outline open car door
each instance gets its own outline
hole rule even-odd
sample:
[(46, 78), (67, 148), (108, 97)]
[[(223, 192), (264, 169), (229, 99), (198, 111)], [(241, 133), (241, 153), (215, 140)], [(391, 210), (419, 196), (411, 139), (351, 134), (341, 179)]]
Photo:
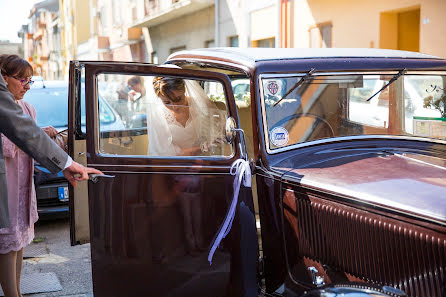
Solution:
[[(226, 119), (232, 116), (238, 124), (238, 117), (229, 79), (225, 74), (144, 64), (105, 62), (72, 62), (70, 66), (70, 101), (69, 150), (75, 161), (102, 171), (106, 175), (94, 177), (71, 189), (71, 234), (72, 244), (91, 242), (92, 273), (94, 296), (247, 296), (257, 291), (255, 264), (258, 252), (254, 213), (251, 192), (241, 190), (231, 231), (215, 252), (210, 266), (207, 259), (214, 238), (226, 216), (233, 197), (233, 177), (230, 173), (231, 164), (244, 156), (244, 144), (238, 133), (231, 145), (224, 140)], [(182, 92), (165, 93), (163, 98), (153, 91), (157, 84), (181, 80), (185, 86)], [(188, 86), (196, 87), (203, 104), (199, 108), (192, 106), (193, 98)], [(174, 117), (180, 108), (188, 109), (189, 119), (184, 122)], [(176, 105), (175, 101), (187, 101)], [(159, 125), (166, 120), (167, 126)]]

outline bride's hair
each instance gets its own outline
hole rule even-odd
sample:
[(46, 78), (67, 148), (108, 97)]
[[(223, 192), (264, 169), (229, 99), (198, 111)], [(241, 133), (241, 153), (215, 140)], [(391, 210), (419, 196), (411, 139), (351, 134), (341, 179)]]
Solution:
[(177, 78), (155, 77), (154, 77), (153, 81), (153, 85), (154, 91), (157, 96), (162, 96), (170, 98), (174, 97), (172, 93), (173, 91), (178, 90), (185, 91), (185, 83), (183, 79)]

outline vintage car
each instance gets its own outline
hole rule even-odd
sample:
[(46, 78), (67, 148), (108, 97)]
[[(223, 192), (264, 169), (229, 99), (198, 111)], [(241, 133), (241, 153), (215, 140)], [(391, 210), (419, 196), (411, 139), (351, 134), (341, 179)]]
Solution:
[[(70, 189), (72, 245), (90, 242), (94, 296), (411, 296), (446, 297), (446, 59), (412, 52), (371, 49), (311, 49), (213, 48), (182, 51), (171, 55), (164, 65), (95, 61), (72, 61), (70, 69), (69, 151), (76, 161), (102, 170), (105, 175), (91, 177), (91, 181)], [(161, 101), (154, 89), (160, 79), (166, 81), (180, 78), (187, 85), (199, 86), (203, 109), (193, 111), (191, 103), (197, 100), (186, 87), (187, 103), (180, 108), (190, 108), (189, 116), (197, 125), (187, 131), (188, 123), (181, 124), (182, 138), (191, 134), (198, 148), (191, 152), (173, 150), (167, 145), (157, 149), (155, 143), (178, 144), (168, 130), (159, 128), (161, 122), (168, 121), (168, 125), (181, 125), (172, 115), (172, 102)], [(118, 131), (105, 131), (101, 124), (101, 96), (111, 104), (117, 100), (117, 91), (135, 76), (140, 77), (144, 85), (137, 106), (129, 99), (128, 111), (147, 115), (147, 126), (130, 126)], [(82, 106), (86, 109), (86, 131), (81, 131)]]

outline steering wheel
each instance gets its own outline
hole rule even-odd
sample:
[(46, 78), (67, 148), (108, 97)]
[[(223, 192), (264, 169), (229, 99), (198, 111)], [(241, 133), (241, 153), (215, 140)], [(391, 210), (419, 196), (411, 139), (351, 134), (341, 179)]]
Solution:
[(311, 117), (315, 119), (315, 121), (313, 125), (318, 122), (323, 123), (328, 129), (330, 134), (330, 138), (335, 136), (334, 131), (332, 127), (327, 120), (324, 119), (316, 115), (308, 113), (296, 113), (283, 118), (277, 122), (273, 125), (273, 129), (284, 124), (289, 121), (293, 119), (295, 119), (303, 117)]

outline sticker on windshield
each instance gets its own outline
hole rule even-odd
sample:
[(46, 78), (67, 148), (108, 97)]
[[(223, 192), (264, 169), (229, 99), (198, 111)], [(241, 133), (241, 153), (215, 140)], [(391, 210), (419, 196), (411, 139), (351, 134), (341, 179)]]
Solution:
[(275, 146), (279, 147), (284, 146), (288, 143), (289, 139), (289, 134), (287, 130), (285, 128), (281, 127), (277, 127), (273, 129), (272, 129), (270, 133), (270, 137), (271, 141)]
[(274, 96), (280, 94), (282, 83), (280, 80), (266, 80), (266, 91), (267, 95)]

